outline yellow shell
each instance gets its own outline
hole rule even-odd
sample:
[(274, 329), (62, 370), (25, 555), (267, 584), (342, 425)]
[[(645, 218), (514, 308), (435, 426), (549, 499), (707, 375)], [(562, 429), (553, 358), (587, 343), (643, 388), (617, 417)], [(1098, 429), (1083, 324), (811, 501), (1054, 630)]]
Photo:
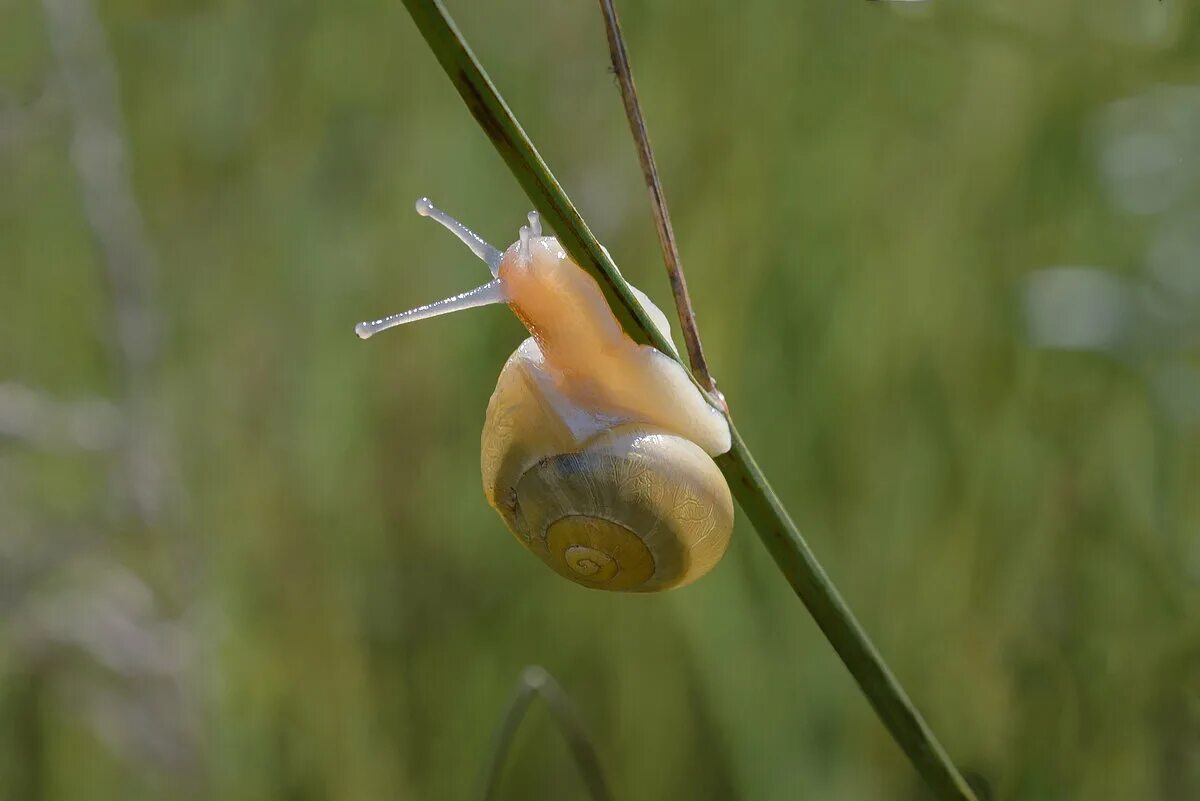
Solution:
[(560, 575), (583, 586), (610, 590), (648, 592), (684, 585), (707, 573), (720, 559), (728, 545), (733, 521), (732, 497), (721, 473), (707, 453), (687, 439), (634, 421), (609, 426), (604, 419), (574, 418), (544, 377), (537, 374), (537, 362), (528, 358), (536, 345), (529, 339), (507, 363), (490, 402), (483, 434), (482, 465), (486, 495), (518, 540)]

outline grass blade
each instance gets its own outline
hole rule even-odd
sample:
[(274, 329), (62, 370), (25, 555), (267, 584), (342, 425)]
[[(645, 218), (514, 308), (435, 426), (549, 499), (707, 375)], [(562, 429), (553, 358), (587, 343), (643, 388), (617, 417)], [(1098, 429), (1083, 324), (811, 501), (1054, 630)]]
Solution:
[[(735, 429), (732, 450), (716, 460), (740, 505), (779, 568), (857, 682), (888, 731), (938, 798), (957, 801), (975, 801), (975, 797), (824, 571)], [(651, 344), (666, 353), (674, 352), (653, 326), (616, 267), (595, 238), (480, 65), (439, 0), (403, 0), (416, 25), (468, 107), (538, 211), (553, 228), (571, 258), (596, 279), (626, 331), (638, 342)]]
[(491, 756), (484, 782), (483, 801), (493, 801), (497, 796), (500, 778), (517, 731), (535, 697), (541, 697), (566, 740), (579, 768), (583, 780), (593, 801), (612, 801), (596, 750), (583, 724), (565, 691), (549, 673), (539, 666), (529, 666), (522, 672), (496, 733)]

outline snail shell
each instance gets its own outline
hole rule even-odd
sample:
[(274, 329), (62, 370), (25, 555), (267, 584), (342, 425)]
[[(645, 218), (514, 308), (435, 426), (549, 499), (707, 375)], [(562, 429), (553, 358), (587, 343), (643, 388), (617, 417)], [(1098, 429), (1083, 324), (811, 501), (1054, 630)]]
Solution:
[(559, 574), (579, 584), (600, 589), (647, 592), (685, 585), (705, 574), (720, 560), (729, 542), (733, 519), (732, 499), (723, 476), (707, 453), (688, 438), (635, 421), (614, 424), (586, 414), (561, 415), (565, 401), (544, 374), (544, 362), (535, 339), (526, 340), (505, 366), (489, 405), (483, 433), (482, 464), (485, 494), (518, 540)]

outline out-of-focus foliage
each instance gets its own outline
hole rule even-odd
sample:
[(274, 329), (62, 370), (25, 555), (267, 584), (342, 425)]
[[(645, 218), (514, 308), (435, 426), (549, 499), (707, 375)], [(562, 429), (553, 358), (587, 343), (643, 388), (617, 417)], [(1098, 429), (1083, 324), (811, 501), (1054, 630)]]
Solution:
[[(0, 11), (0, 799), (469, 799), (476, 793), (495, 721), (522, 666), (540, 662), (559, 678), (591, 725), (619, 799), (921, 798), (909, 768), (743, 522), (724, 562), (704, 581), (674, 593), (636, 598), (584, 590), (557, 578), (516, 545), (481, 497), (477, 436), (498, 368), (524, 332), (500, 307), (428, 322), (362, 344), (352, 323), (478, 285), (482, 266), (411, 208), (425, 193), (499, 245), (512, 240), (528, 206), (395, 2), (100, 2), (89, 61), (64, 64), (87, 0), (15, 0)], [(1001, 799), (1196, 799), (1200, 788), (1200, 15), (1182, 0), (871, 4), (845, 0), (629, 3), (623, 21), (710, 359), (746, 438), (855, 610), (958, 763)], [(667, 287), (594, 2), (458, 1), (450, 9), (551, 165), (631, 280), (663, 301)], [(583, 798), (565, 746), (536, 711), (504, 780), (509, 799)], [(98, 229), (126, 218), (119, 196), (85, 201), (123, 146), (146, 250), (105, 247)], [(103, 115), (105, 40), (120, 100), (119, 148), (86, 114)], [(113, 282), (125, 260), (141, 264), (141, 286)]]

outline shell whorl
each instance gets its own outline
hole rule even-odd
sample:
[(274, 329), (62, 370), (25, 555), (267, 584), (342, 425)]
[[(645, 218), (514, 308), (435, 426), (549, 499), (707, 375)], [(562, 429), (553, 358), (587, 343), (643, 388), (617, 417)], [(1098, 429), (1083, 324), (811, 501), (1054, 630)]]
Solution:
[(556, 572), (577, 584), (600, 589), (640, 592), (661, 590), (689, 583), (707, 572), (723, 556), (732, 526), (732, 499), (717, 467), (699, 447), (682, 437), (647, 430), (642, 424), (619, 425), (586, 441), (577, 451), (546, 456), (525, 470), (498, 508), (518, 538)]
[(636, 533), (616, 521), (585, 515), (567, 515), (552, 523), (545, 531), (543, 558), (561, 575), (579, 583), (598, 588), (616, 590), (637, 590), (652, 578), (655, 571), (655, 559), (646, 544), (637, 537)]

